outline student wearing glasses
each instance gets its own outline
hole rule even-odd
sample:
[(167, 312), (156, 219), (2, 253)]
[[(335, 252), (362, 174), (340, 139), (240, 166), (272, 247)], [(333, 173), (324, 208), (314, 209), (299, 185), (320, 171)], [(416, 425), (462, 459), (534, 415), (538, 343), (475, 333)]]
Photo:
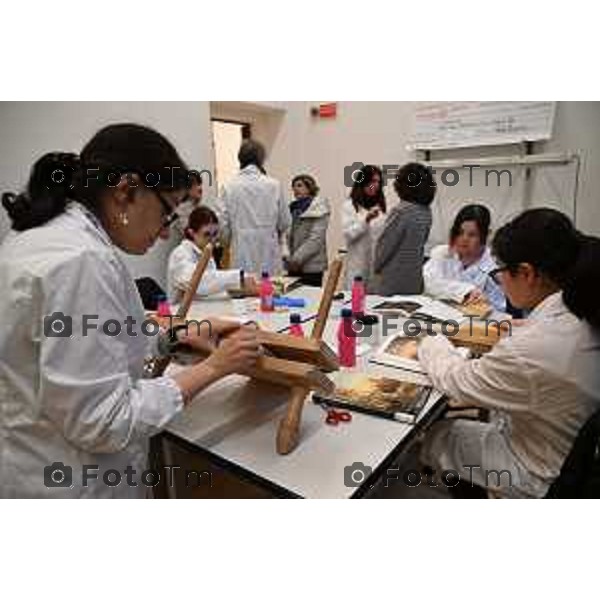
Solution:
[(421, 455), (424, 463), (442, 471), (455, 469), (463, 481), (471, 481), (502, 497), (543, 497), (558, 475), (581, 427), (600, 407), (600, 312), (596, 293), (600, 284), (600, 239), (585, 236), (577, 231), (566, 216), (552, 209), (533, 209), (525, 212), (498, 230), (493, 241), (493, 253), (499, 263), (493, 274), (499, 281), (508, 300), (517, 308), (531, 310), (529, 317), (520, 327), (516, 327), (480, 359), (466, 360), (444, 336), (426, 337), (419, 346), (418, 355), (434, 386), (460, 406), (477, 406), (490, 409), (490, 422), (450, 419), (436, 423), (428, 433)]
[[(179, 303), (188, 287), (196, 266), (209, 242), (214, 244), (218, 241), (220, 233), (218, 219), (216, 215), (210, 208), (201, 206), (191, 212), (184, 233), (185, 239), (171, 252), (168, 263), (167, 283), (169, 299), (173, 303)], [(215, 260), (211, 256), (197, 291), (197, 296), (201, 297), (225, 292), (228, 288), (238, 288), (242, 287), (249, 293), (258, 294), (258, 285), (253, 277), (244, 275), (239, 269), (218, 269)]]
[(496, 311), (506, 312), (506, 299), (501, 287), (489, 274), (496, 268), (496, 264), (487, 245), (491, 219), (489, 210), (485, 206), (478, 204), (470, 204), (463, 207), (458, 213), (450, 230), (449, 243), (434, 247), (431, 251), (430, 259), (424, 264), (423, 273), (426, 293), (437, 298), (447, 299), (462, 303), (476, 300), (486, 298)]
[[(0, 315), (0, 497), (144, 497), (148, 488), (139, 482), (147, 466), (148, 440), (186, 407), (197, 393), (232, 372), (249, 372), (261, 353), (254, 329), (212, 319), (212, 332), (176, 329), (161, 336), (156, 326), (146, 326), (142, 302), (121, 253), (144, 255), (159, 237), (166, 238), (176, 217), (175, 209), (187, 194), (187, 181), (171, 175), (185, 172), (187, 168), (170, 142), (153, 130), (133, 124), (119, 124), (101, 129), (85, 146), (80, 155), (52, 153), (35, 162), (25, 193), (2, 195), (2, 203), (12, 221), (13, 235), (0, 246)], [(172, 353), (176, 342), (213, 351), (206, 360), (169, 375), (146, 380), (144, 366), (146, 356)], [(121, 474), (121, 484), (110, 487), (102, 477), (112, 469)], [(96, 478), (83, 479), (84, 465), (97, 465)], [(137, 486), (125, 483), (132, 474)], [(210, 336), (222, 338), (219, 345)]]

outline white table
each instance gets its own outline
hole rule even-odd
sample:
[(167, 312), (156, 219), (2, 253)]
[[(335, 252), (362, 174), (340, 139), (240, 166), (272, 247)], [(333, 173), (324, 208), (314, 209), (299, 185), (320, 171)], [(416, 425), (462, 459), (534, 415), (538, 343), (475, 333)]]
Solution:
[[(209, 463), (212, 459), (222, 468), (229, 469), (270, 491), (273, 495), (312, 498), (346, 498), (366, 495), (387, 465), (408, 443), (417, 431), (439, 415), (444, 405), (440, 393), (433, 390), (416, 426), (354, 412), (352, 422), (331, 426), (324, 423), (324, 410), (307, 399), (303, 414), (300, 445), (288, 456), (276, 454), (275, 443), (278, 425), (286, 410), (289, 391), (260, 384), (239, 376), (231, 376), (202, 392), (192, 404), (167, 427), (166, 444), (182, 442), (189, 449), (196, 449)], [(238, 316), (231, 300), (196, 302), (193, 315), (205, 317), (210, 314)], [(346, 487), (344, 480), (344, 469), (356, 462), (360, 462), (374, 470), (372, 476), (359, 487)], [(355, 370), (398, 376), (398, 369), (367, 364), (372, 348), (361, 343), (362, 354)], [(334, 348), (339, 313), (343, 303), (336, 300), (323, 338)], [(314, 311), (303, 311), (306, 319), (314, 317), (321, 290), (317, 288), (300, 288), (290, 295), (314, 300)], [(289, 321), (287, 314), (280, 313), (257, 319), (263, 324), (277, 330), (285, 329)], [(402, 370), (403, 377), (420, 383), (424, 377)], [(377, 297), (369, 297), (368, 307), (379, 301)], [(311, 323), (306, 323), (305, 328), (309, 334)]]

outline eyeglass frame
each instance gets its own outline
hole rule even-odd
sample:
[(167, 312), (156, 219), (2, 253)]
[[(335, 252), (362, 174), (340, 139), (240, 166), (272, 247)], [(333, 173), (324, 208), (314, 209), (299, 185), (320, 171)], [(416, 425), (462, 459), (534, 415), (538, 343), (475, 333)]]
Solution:
[[(172, 205), (157, 189), (153, 189), (161, 204), (162, 208), (163, 215), (161, 223), (161, 229), (169, 228), (179, 219), (179, 215), (176, 210)], [(189, 195), (186, 195), (179, 204), (181, 204), (189, 200)]]

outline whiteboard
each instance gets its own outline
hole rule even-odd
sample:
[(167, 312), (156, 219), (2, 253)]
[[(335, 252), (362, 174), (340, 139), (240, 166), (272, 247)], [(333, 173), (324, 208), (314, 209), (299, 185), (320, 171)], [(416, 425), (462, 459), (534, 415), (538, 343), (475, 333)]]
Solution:
[(481, 102), (417, 102), (415, 112), (415, 136), (410, 148), (428, 150), (517, 143), (525, 141), (546, 140), (551, 138), (555, 111), (556, 102), (534, 101), (499, 101)]

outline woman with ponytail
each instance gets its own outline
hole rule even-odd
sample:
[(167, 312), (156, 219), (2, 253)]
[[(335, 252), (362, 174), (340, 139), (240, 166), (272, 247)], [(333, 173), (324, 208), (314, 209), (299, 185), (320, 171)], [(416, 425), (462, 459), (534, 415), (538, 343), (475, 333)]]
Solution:
[(600, 311), (595, 296), (600, 286), (600, 240), (581, 235), (563, 213), (550, 209), (533, 209), (523, 213), (498, 231), (493, 242), (493, 250), (498, 266), (491, 275), (495, 277), (513, 306), (531, 311), (527, 321), (504, 338), (487, 354), (477, 360), (465, 360), (443, 336), (429, 337), (419, 346), (419, 358), (435, 386), (460, 404), (490, 409), (491, 419), (487, 423), (457, 419), (439, 422), (428, 434), (422, 452), (423, 462), (442, 470), (457, 470), (461, 477), (505, 497), (542, 497), (558, 474), (580, 428), (600, 406)]
[[(176, 304), (180, 302), (190, 282), (197, 264), (206, 250), (206, 246), (210, 242), (215, 243), (219, 238), (219, 224), (217, 216), (210, 208), (201, 206), (194, 209), (190, 215), (184, 233), (185, 238), (171, 253), (169, 257), (167, 275), (169, 300)], [(246, 275), (240, 269), (218, 269), (215, 260), (211, 257), (197, 291), (197, 295), (201, 297), (225, 292), (229, 288), (239, 288), (243, 285), (248, 294), (258, 295), (258, 285), (253, 277)]]
[[(84, 147), (80, 156), (60, 153), (47, 154), (34, 165), (26, 191), (22, 194), (3, 194), (2, 203), (11, 218), (14, 233), (0, 248), (0, 457), (0, 497), (138, 497), (147, 495), (140, 476), (146, 467), (149, 437), (160, 431), (201, 390), (229, 373), (251, 369), (260, 350), (253, 329), (212, 322), (212, 335), (230, 333), (217, 348), (200, 331), (170, 331), (168, 336), (158, 334), (157, 327), (144, 321), (144, 312), (135, 284), (119, 252), (143, 255), (159, 237), (166, 238), (187, 192), (186, 167), (169, 141), (153, 130), (131, 123), (102, 128)], [(176, 343), (213, 348), (208, 359), (171, 376), (144, 379), (144, 358), (151, 354), (172, 352)], [(103, 475), (111, 469), (118, 471), (124, 480), (118, 486), (108, 486)], [(133, 469), (136, 486), (126, 484), (123, 475)], [(98, 465), (86, 482), (83, 465)]]

